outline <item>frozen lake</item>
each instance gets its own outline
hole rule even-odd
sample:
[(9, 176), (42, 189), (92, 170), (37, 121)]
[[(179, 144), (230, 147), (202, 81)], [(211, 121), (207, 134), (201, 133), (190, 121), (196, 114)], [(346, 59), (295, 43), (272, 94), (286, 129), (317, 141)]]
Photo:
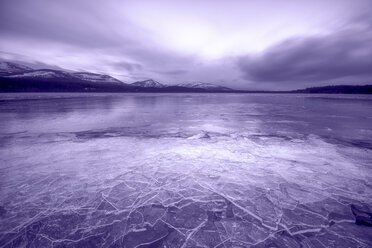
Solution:
[(349, 95), (223, 94), (0, 94), (0, 247), (153, 247), (372, 247), (371, 211), (372, 207), (372, 96)]

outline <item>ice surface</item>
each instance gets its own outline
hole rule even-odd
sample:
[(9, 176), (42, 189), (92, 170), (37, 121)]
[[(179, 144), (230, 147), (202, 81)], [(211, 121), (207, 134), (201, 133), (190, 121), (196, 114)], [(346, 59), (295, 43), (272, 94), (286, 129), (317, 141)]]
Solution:
[(167, 247), (371, 247), (372, 165), (372, 98), (368, 96), (199, 94), (4, 94), (0, 96), (0, 234), (0, 247)]

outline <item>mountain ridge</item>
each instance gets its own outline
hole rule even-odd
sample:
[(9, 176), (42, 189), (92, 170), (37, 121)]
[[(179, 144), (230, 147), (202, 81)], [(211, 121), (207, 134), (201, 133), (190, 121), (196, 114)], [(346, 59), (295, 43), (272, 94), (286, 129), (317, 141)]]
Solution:
[(131, 84), (131, 85), (140, 87), (151, 88), (163, 88), (168, 86), (163, 84), (162, 84), (157, 81), (156, 81), (152, 79), (146, 79), (148, 80), (138, 81)]
[(3, 75), (5, 75), (11, 73), (15, 73), (29, 70), (33, 70), (33, 69), (27, 66), (19, 64), (13, 62), (5, 61), (0, 61), (0, 76)]
[(209, 83), (199, 82), (194, 82), (192, 83), (184, 83), (178, 84), (175, 86), (190, 88), (203, 89), (216, 90), (225, 91), (229, 91), (233, 90), (233, 89), (226, 87), (221, 86)]
[(139, 92), (188, 93), (269, 93), (288, 93), (329, 94), (372, 94), (372, 85), (332, 85), (288, 91), (241, 90), (237, 90), (209, 83), (200, 82), (182, 83), (174, 85), (166, 85), (152, 79), (149, 79), (128, 84), (121, 81), (109, 75), (87, 72), (74, 72), (52, 69), (36, 69), (13, 62), (4, 61), (0, 61), (0, 92)]
[(70, 91), (84, 92), (89, 91), (106, 92), (210, 92), (233, 91), (235, 90), (224, 87), (207, 83), (191, 83), (179, 85), (166, 85), (152, 79), (149, 79), (128, 84), (121, 81), (109, 75), (87, 72), (74, 72), (52, 69), (35, 69), (15, 63), (0, 61), (0, 91), (5, 92), (25, 92), (38, 91), (42, 92), (61, 91), (67, 92)]

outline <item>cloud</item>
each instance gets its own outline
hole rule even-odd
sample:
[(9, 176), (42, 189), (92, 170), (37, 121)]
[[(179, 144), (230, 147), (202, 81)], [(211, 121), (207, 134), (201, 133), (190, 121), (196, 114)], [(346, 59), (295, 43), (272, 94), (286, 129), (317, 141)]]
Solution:
[(257, 82), (272, 83), (279, 82), (286, 83), (300, 82), (304, 83), (338, 79), (346, 77), (355, 79), (356, 80), (367, 77), (372, 77), (372, 36), (371, 25), (369, 21), (364, 20), (349, 25), (341, 30), (327, 35), (307, 37), (300, 37), (288, 39), (265, 50), (262, 54), (256, 55), (250, 55), (242, 57), (238, 60), (238, 65), (245, 79)]
[(32, 38), (40, 40), (46, 40), (75, 45), (95, 48), (106, 47), (115, 45), (119, 45), (122, 41), (111, 25), (107, 25), (98, 18), (101, 11), (94, 5), (84, 4), (84, 2), (80, 2), (65, 4), (58, 1), (48, 2), (37, 0), (33, 1), (25, 1), (2, 5), (2, 11), (0, 17), (0, 27), (2, 31), (2, 37), (10, 36), (22, 38)]
[[(95, 3), (85, 0), (75, 1), (67, 0), (62, 2), (56, 1), (35, 0), (23, 2), (13, 2), (9, 4), (1, 4), (0, 27), (0, 50), (14, 55), (0, 55), (5, 58), (22, 61), (21, 56), (25, 63), (44, 63), (51, 67), (59, 66), (71, 70), (82, 70), (117, 75), (126, 80), (159, 76), (154, 71), (174, 71), (169, 77), (178, 73), (174, 70), (184, 65), (192, 65), (193, 58), (170, 51), (152, 41), (151, 32), (144, 29), (126, 18), (122, 11), (124, 5), (115, 1), (103, 4)], [(165, 72), (161, 79), (168, 79)]]
[[(45, 67), (59, 67), (70, 70), (88, 71), (113, 75), (127, 82), (150, 78), (171, 84), (194, 81), (219, 82), (225, 86), (238, 88), (265, 87), (282, 88), (297, 80), (314, 80), (337, 77), (344, 75), (366, 75), (369, 64), (365, 57), (371, 52), (367, 43), (371, 39), (366, 30), (357, 33), (358, 26), (349, 31), (340, 32), (326, 36), (293, 38), (268, 49), (266, 48), (289, 37), (322, 33), (332, 30), (341, 22), (349, 23), (350, 18), (360, 13), (370, 0), (323, 1), (319, 0), (304, 3), (288, 1), (267, 4), (270, 0), (257, 2), (237, 1), (233, 4), (229, 2), (208, 0), (195, 4), (185, 0), (175, 2), (170, 0), (151, 1), (120, 0), (104, 1), (74, 0), (54, 1), (44, 0), (22, 1), (0, 1), (0, 51), (5, 51), (0, 57)], [(260, 56), (252, 55), (257, 51), (265, 51)], [(237, 64), (236, 56), (243, 56)], [(360, 16), (361, 20), (366, 20), (366, 16)], [(256, 84), (270, 81), (275, 83)], [(291, 83), (277, 84), (278, 81)], [(242, 72), (245, 79), (240, 78)]]
[(136, 71), (138, 71), (142, 69), (142, 65), (138, 63), (134, 63), (123, 61), (114, 63), (110, 64), (116, 69), (119, 70), (123, 70), (131, 72)]
[(181, 70), (177, 70), (161, 71), (155, 71), (156, 73), (170, 75), (181, 75), (185, 74), (189, 72), (188, 70), (184, 70), (180, 69)]

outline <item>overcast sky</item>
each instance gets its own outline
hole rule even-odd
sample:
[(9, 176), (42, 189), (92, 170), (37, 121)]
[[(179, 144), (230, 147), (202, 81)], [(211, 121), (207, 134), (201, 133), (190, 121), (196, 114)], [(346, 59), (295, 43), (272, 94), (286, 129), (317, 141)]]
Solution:
[(330, 84), (353, 84), (372, 83), (372, 0), (259, 0), (255, 1), (243, 0), (124, 0), (120, 1), (110, 0), (0, 0), (0, 58), (9, 60), (23, 61), (38, 68), (45, 67), (59, 67), (70, 70), (88, 71), (109, 74), (128, 83), (149, 78), (168, 84), (198, 81), (213, 83), (241, 89), (291, 89)]

